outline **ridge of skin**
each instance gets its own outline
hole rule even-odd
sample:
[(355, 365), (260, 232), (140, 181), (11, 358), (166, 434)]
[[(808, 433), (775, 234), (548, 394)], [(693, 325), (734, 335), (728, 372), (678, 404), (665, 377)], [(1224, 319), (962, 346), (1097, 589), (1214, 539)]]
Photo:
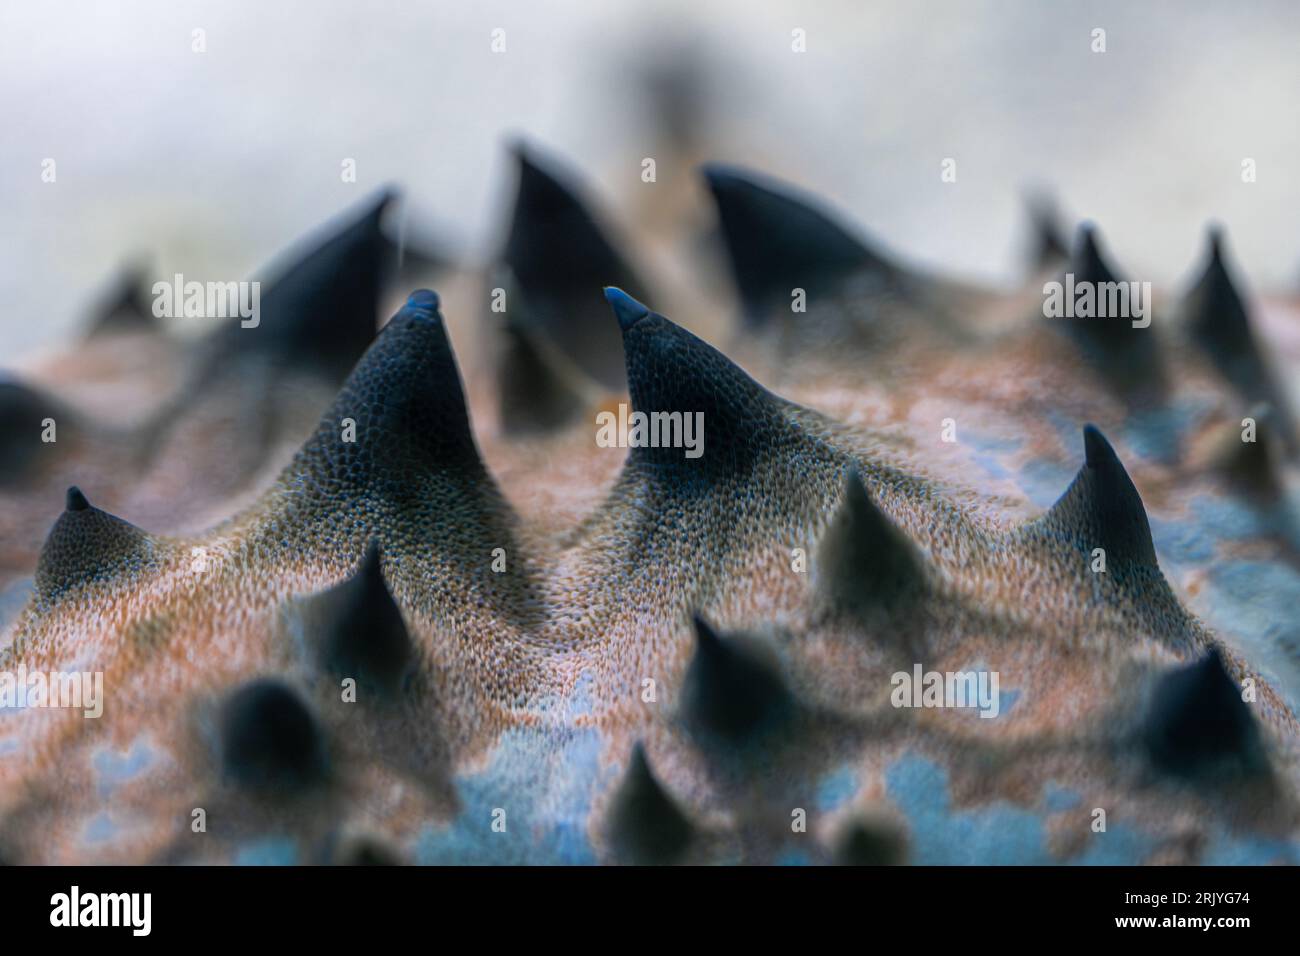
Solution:
[[(154, 319), (151, 334), (113, 331), (96, 335), (70, 355), (57, 355), (16, 377), (43, 395), (44, 414), (57, 423), (57, 441), (43, 444), (39, 427), (23, 429), (37, 448), (34, 465), (0, 483), (0, 594), (31, 572), (46, 530), (57, 515), (50, 489), (77, 483), (96, 490), (96, 500), (113, 513), (130, 514), (138, 524), (178, 534), (194, 534), (245, 506), (272, 481), (308, 435), (337, 392), (340, 378), (374, 335), (375, 319), (398, 256), (396, 246), (377, 230), (378, 218), (395, 197), (383, 192), (329, 220), (249, 278), (262, 282), (264, 314), (255, 328), (242, 328), (238, 320), (206, 318), (210, 333), (189, 344), (167, 328), (168, 319)], [(313, 294), (310, 285), (338, 271), (340, 260), (352, 263), (330, 299)], [(335, 314), (346, 300), (351, 306), (373, 299), (351, 322)], [(322, 306), (329, 312), (329, 334), (313, 324)], [(338, 339), (325, 355), (315, 355), (325, 338)], [(137, 283), (142, 269), (127, 276)]]
[[(378, 339), (306, 445), (257, 504), (200, 536), (172, 539), (154, 574), (47, 608), (28, 607), (0, 644), (0, 670), (94, 662), (113, 691), (99, 725), (64, 711), (29, 711), (0, 725), (13, 747), (0, 748), (0, 843), (22, 861), (228, 861), (261, 836), (289, 834), (304, 857), (378, 811), (384, 836), (425, 861), (475, 859), (476, 844), (438, 844), (440, 834), (488, 833), (490, 802), (472, 781), (527, 781), (541, 833), (569, 818), (572, 787), (582, 792), (580, 823), (594, 858), (605, 859), (608, 804), (635, 743), (641, 740), (660, 783), (701, 831), (701, 859), (767, 861), (783, 842), (790, 807), (808, 804), (810, 783), (843, 766), (854, 768), (861, 806), (872, 806), (893, 762), (912, 753), (940, 763), (965, 804), (1028, 803), (1049, 784), (1069, 787), (1172, 839), (1171, 821), (1206, 812), (1274, 833), (1294, 831), (1294, 718), (1270, 685), (1225, 647), (1227, 672), (1258, 679), (1261, 720), (1278, 767), (1270, 788), (1219, 792), (1214, 810), (1196, 788), (1149, 783), (1150, 770), (1134, 753), (1146, 695), (1170, 666), (1193, 660), (1216, 639), (1185, 610), (1158, 569), (1102, 579), (1075, 543), (1036, 533), (1030, 521), (994, 517), (960, 482), (916, 470), (909, 447), (890, 430), (845, 423), (770, 392), (712, 347), (650, 310), (623, 326), (634, 400), (712, 402), (713, 428), (700, 461), (596, 445), (588, 438), (578, 467), (622, 470), (560, 540), (543, 531), (526, 486), (547, 476), (519, 476), (502, 491), (474, 432), (435, 297), (418, 292)], [(721, 632), (744, 631), (765, 643), (802, 711), (796, 744), (772, 750), (778, 770), (717, 766), (678, 718), (678, 696), (695, 644), (691, 621), (698, 613)], [(872, 500), (923, 554), (929, 600), (904, 621), (864, 622), (817, 602), (812, 575), (791, 569), (796, 548), (811, 556), (842, 500), (846, 470), (855, 468)], [(304, 600), (354, 575), (371, 539), (383, 549), (385, 577), (409, 627), (415, 654), (413, 682), (400, 699), (343, 701), (306, 646)], [(333, 777), (291, 801), (248, 800), (221, 779), (216, 738), (221, 704), (239, 685), (275, 674), (300, 693), (320, 722)], [(1009, 719), (980, 720), (965, 712), (891, 707), (890, 675), (922, 661), (928, 670), (962, 670), (985, 660), (1018, 695)], [(90, 848), (81, 834), (104, 807), (96, 795), (97, 761), (142, 747), (154, 755), (146, 769), (112, 791), (113, 837)], [(220, 835), (194, 841), (183, 824), (196, 805), (228, 823)], [(530, 860), (567, 860), (565, 852), (526, 837), (510, 851)], [(833, 855), (829, 828), (804, 845), (815, 860)], [(360, 426), (355, 444), (339, 437), (344, 416)], [(595, 746), (595, 767), (585, 764), (576, 740)], [(505, 549), (506, 571), (491, 569), (494, 548)]]
[[(1133, 407), (1043, 318), (1038, 285), (1007, 295), (947, 283), (943, 303), (901, 308), (869, 287), (850, 287), (708, 357), (664, 320), (629, 327), (672, 335), (681, 355), (743, 392), (761, 441), (735, 429), (736, 469), (707, 464), (709, 482), (691, 482), (687, 464), (594, 444), (591, 413), (541, 441), (518, 442), (494, 432), (474, 393), (490, 372), (466, 365), (473, 459), (458, 453), (448, 468), (416, 446), (388, 460), (404, 477), (337, 497), (356, 475), (335, 439), (344, 405), (318, 423), (323, 393), (283, 451), (250, 480), (237, 468), (240, 506), (232, 509), (178, 466), (197, 445), (162, 448), (155, 483), (137, 487), (106, 442), (77, 461), (117, 480), (108, 486), (75, 472), (95, 503), (131, 522), (169, 532), (159, 566), (138, 579), (102, 581), (52, 608), (29, 607), (0, 631), (0, 666), (102, 667), (112, 694), (98, 724), (59, 710), (0, 713), (0, 857), (21, 862), (238, 862), (264, 839), (287, 840), (302, 861), (360, 832), (419, 862), (578, 862), (613, 859), (607, 836), (612, 801), (639, 741), (661, 787), (692, 823), (692, 862), (773, 862), (788, 852), (826, 863), (859, 820), (889, 820), (925, 862), (948, 824), (963, 828), (1011, 808), (1043, 829), (1034, 861), (1106, 860), (1107, 844), (1089, 837), (1087, 808), (1101, 806), (1139, 839), (1122, 862), (1207, 862), (1226, 846), (1257, 862), (1296, 861), (1296, 723), (1282, 694), (1286, 661), (1199, 622), (1232, 594), (1216, 576), (1222, 565), (1271, 582), (1300, 555), (1287, 504), (1246, 504), (1204, 463), (1208, 434), (1240, 443), (1241, 400), (1183, 330), (1157, 319), (1146, 332), (1177, 375), (1161, 405)], [(1141, 756), (1149, 703), (1165, 678), (1217, 646), (1231, 680), (1255, 679), (1271, 774), (1249, 783), (1173, 781)], [(695, 647), (695, 614), (723, 633), (743, 633), (765, 648), (800, 706), (797, 724), (760, 762), (730, 763), (696, 741), (681, 719), (681, 687)], [(413, 680), (401, 695), (343, 704), (336, 675), (323, 676), (315, 660), (310, 604), (319, 593), (353, 576), (374, 530), (385, 551), (385, 575), (414, 642)], [(816, 568), (792, 570), (796, 548), (811, 559), (841, 503), (845, 470), (857, 469), (872, 500), (923, 556), (925, 601), (903, 618), (864, 619), (815, 600)], [(332, 776), (293, 800), (250, 800), (220, 779), (220, 708), (241, 686), (266, 675), (288, 682), (319, 722)], [(1039, 522), (1085, 464), (1081, 425), (1092, 420), (1108, 435), (1150, 518), (1159, 566), (1090, 571), (1087, 541), (1043, 533)], [(928, 670), (999, 669), (1004, 710), (991, 721), (961, 711), (892, 708), (889, 677), (920, 662)], [(204, 422), (216, 464), (247, 445), (250, 369), (231, 372)], [(914, 817), (916, 796), (897, 782), (920, 763), (939, 775), (925, 784), (943, 804), (938, 837)], [(62, 482), (38, 485), (2, 515), (38, 513), (41, 535), (59, 512)], [(409, 315), (387, 340), (434, 342), (431, 322)], [(1289, 313), (1267, 297), (1256, 301), (1262, 343)], [(313, 425), (332, 434), (306, 461), (288, 464)], [(187, 827), (197, 805), (222, 825), (202, 839)], [(491, 808), (504, 804), (511, 812), (510, 839), (489, 830)], [(790, 807), (809, 809), (809, 834), (790, 835)], [(187, 528), (149, 519), (148, 506), (186, 515)], [(1051, 792), (1078, 798), (1073, 811), (1047, 807)], [(312, 461), (343, 465), (317, 486)], [(505, 548), (508, 573), (489, 570), (494, 546)], [(821, 786), (834, 781), (840, 802), (824, 806)], [(709, 431), (709, 447), (728, 447), (726, 432)], [(961, 861), (957, 839), (937, 859)], [(702, 310), (690, 327), (719, 329)], [(956, 441), (940, 438), (946, 418), (954, 422)]]

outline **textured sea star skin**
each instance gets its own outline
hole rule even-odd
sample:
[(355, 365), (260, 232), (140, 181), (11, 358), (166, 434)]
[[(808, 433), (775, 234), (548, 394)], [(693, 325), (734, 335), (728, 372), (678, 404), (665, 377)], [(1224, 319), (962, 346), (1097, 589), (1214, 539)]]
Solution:
[[(44, 547), (31, 601), (0, 639), (0, 669), (103, 669), (108, 695), (102, 719), (51, 709), (0, 715), (0, 857), (21, 862), (349, 861), (377, 856), (428, 862), (1121, 862), (1295, 859), (1297, 722), (1275, 687), (1187, 612), (1158, 566), (1143, 501), (1174, 512), (1179, 492), (1204, 479), (1152, 455), (1130, 479), (1104, 432), (1143, 437), (1124, 398), (1097, 397), (1097, 371), (1078, 361), (1074, 342), (1023, 318), (1039, 298), (991, 296), (901, 275), (880, 295), (878, 269), (855, 263), (826, 277), (804, 316), (750, 301), (752, 332), (733, 350), (748, 369), (625, 294), (609, 291), (633, 408), (704, 412), (706, 454), (689, 460), (676, 448), (598, 448), (589, 415), (525, 441), (473, 423), (437, 295), (415, 292), (365, 353), (310, 437), (269, 488), (231, 519), (184, 538), (148, 535), (71, 494)], [(336, 655), (340, 623), (384, 617), (384, 590), (339, 590), (378, 571), (409, 636), (409, 659), (397, 680), (359, 680), (355, 703), (344, 700)], [(1003, 714), (989, 721), (962, 710), (894, 708), (889, 677), (920, 662), (929, 670), (995, 669), (1002, 676)], [(1046, 512), (989, 460), (1079, 474)], [(1212, 368), (1169, 343), (1182, 396), (1223, 395)], [(1208, 708), (1232, 731), (1200, 748), (1167, 749)], [(940, 442), (942, 417), (972, 437), (1018, 440), (990, 457), (976, 441)], [(1254, 678), (1258, 701), (1243, 706), (1233, 682)], [(1107, 549), (1107, 574), (1089, 569), (1095, 546)], [(269, 725), (296, 727), (287, 740), (267, 741)], [(1094, 807), (1107, 811), (1108, 832), (1093, 832)], [(206, 833), (191, 829), (194, 808), (206, 810)], [(807, 833), (791, 828), (796, 810), (807, 813)]]
[[(283, 468), (373, 337), (379, 316), (381, 294), (392, 272), (393, 249), (379, 225), (396, 194), (385, 190), (320, 234), (313, 235), (257, 274), (268, 277), (255, 347), (247, 348), (250, 331), (235, 323), (190, 346), (166, 336), (136, 287), (102, 307), (83, 345), (71, 354), (32, 370), (34, 378), (0, 382), (0, 448), (10, 460), (0, 475), (1, 594), (19, 575), (30, 575), (50, 521), (44, 489), (79, 483), (95, 489), (99, 506), (131, 515), (140, 523), (188, 532), (202, 530), (243, 507)], [(57, 422), (57, 441), (31, 442), (46, 418)]]

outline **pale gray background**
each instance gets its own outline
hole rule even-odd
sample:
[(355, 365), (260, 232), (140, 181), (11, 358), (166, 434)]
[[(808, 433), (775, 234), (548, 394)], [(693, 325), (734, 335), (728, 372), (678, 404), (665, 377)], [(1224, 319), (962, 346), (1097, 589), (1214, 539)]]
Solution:
[[(1096, 218), (1129, 273), (1160, 283), (1185, 281), (1208, 218), (1226, 222), (1239, 260), (1256, 286), (1289, 287), (1300, 263), (1300, 169), (1300, 3), (821, 2), (528, 0), (524, 2), (264, 2), (260, 0), (6, 3), (0, 12), (0, 366), (21, 351), (58, 342), (83, 318), (86, 304), (126, 257), (149, 252), (162, 275), (179, 270), (203, 279), (243, 277), (294, 236), (386, 180), (405, 184), (417, 216), (436, 225), (468, 255), (481, 256), (497, 238), (510, 183), (502, 135), (522, 131), (578, 164), (615, 211), (630, 211), (648, 138), (633, 78), (647, 51), (674, 39), (697, 43), (716, 73), (711, 153), (775, 171), (826, 194), (895, 248), (919, 260), (1004, 282), (1018, 274), (1022, 191), (1038, 182), (1052, 185), (1073, 214)], [(342, 157), (358, 159), (361, 182), (351, 187), (338, 180)], [(941, 185), (938, 164), (946, 155), (958, 159), (958, 184)], [(1258, 162), (1259, 182), (1243, 186), (1238, 165), (1248, 155)], [(58, 184), (40, 183), (40, 163), (47, 156), (58, 160)], [(489, 52), (493, 27), (507, 29), (507, 54)], [(1108, 53), (1090, 52), (1090, 30), (1107, 29)], [(807, 30), (808, 53), (789, 50), (793, 27)], [(207, 53), (190, 52), (194, 27), (207, 30)]]

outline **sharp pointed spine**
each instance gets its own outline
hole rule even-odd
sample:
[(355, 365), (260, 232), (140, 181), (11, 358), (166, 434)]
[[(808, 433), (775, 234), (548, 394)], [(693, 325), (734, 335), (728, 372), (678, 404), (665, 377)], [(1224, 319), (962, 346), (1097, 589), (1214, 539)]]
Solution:
[(646, 414), (682, 414), (707, 423), (707, 440), (697, 457), (687, 457), (681, 447), (638, 445), (631, 450), (630, 459), (637, 466), (647, 466), (667, 481), (674, 477), (693, 482), (703, 475), (734, 476), (750, 468), (779, 435), (791, 428), (783, 413), (787, 403), (767, 391), (719, 351), (618, 289), (607, 289), (606, 296), (623, 332), (629, 390), (633, 409)]
[(924, 576), (923, 558), (916, 547), (870, 496), (855, 466), (846, 473), (842, 502), (819, 544), (817, 553), (818, 585), (833, 606), (863, 612), (896, 606), (915, 594), (923, 586)]
[(537, 160), (533, 151), (520, 145), (516, 149), (519, 173), (519, 185), (508, 237), (500, 261), (514, 279), (523, 306), (512, 306), (514, 321), (547, 338), (586, 375), (608, 389), (621, 390), (624, 385), (619, 336), (606, 319), (599, 289), (612, 284), (642, 293), (643, 283), (575, 190)]
[(411, 665), (414, 648), (400, 609), (389, 590), (384, 577), (380, 548), (373, 540), (368, 546), (356, 574), (323, 596), (332, 613), (324, 649), (327, 666), (337, 675), (356, 678), (362, 684), (374, 685), (389, 692), (399, 689)]
[[(504, 325), (499, 377), (500, 417), (503, 429), (511, 435), (543, 434), (569, 426), (579, 419), (591, 404), (599, 401), (599, 389), (594, 389), (591, 378), (564, 355), (542, 332), (520, 316), (518, 308), (507, 311)], [(507, 269), (501, 269), (497, 281), (517, 303), (522, 294)]]
[(366, 202), (360, 213), (343, 216), (343, 225), (328, 224), (323, 232), (305, 241), (262, 272), (271, 276), (261, 297), (257, 324), (245, 327), (243, 320), (232, 325), (221, 340), (226, 352), (253, 349), (279, 362), (315, 368), (334, 378), (342, 378), (371, 342), (376, 334), (380, 294), (396, 264), (391, 245), (380, 227), (385, 213), (397, 197), (396, 190), (386, 189)]
[(1206, 264), (1197, 281), (1184, 299), (1183, 309), (1194, 340), (1234, 378), (1240, 379), (1251, 374), (1253, 370), (1232, 368), (1244, 360), (1253, 365), (1259, 362), (1245, 301), (1228, 270), (1224, 254), (1224, 240), (1221, 228), (1211, 227), (1207, 235), (1207, 251)]
[(326, 750), (323, 733), (316, 719), (298, 692), (282, 681), (274, 678), (260, 678), (242, 686), (225, 702), (220, 715), (220, 737), (222, 768), (227, 777), (242, 787), (266, 795), (290, 795), (322, 780), (326, 772)]
[[(1146, 314), (1142, 320), (1137, 320), (1133, 297), (1128, 297), (1129, 309), (1127, 314), (1053, 319), (1080, 345), (1091, 362), (1129, 402), (1161, 400), (1167, 386), (1163, 359), (1158, 347), (1151, 302), (1146, 298)], [(1091, 289), (1098, 304), (1113, 286), (1127, 287), (1131, 284), (1118, 274), (1102, 250), (1098, 232), (1092, 224), (1084, 223), (1079, 228), (1073, 255), (1065, 270), (1064, 284), (1068, 286), (1071, 275), (1074, 289)], [(1134, 325), (1135, 320), (1146, 324)]]
[(93, 338), (115, 334), (152, 333), (158, 331), (150, 303), (146, 300), (141, 290), (146, 284), (146, 269), (141, 265), (133, 265), (123, 270), (113, 287), (100, 305), (96, 307), (87, 331), (87, 336)]
[[(43, 392), (16, 379), (0, 375), (0, 488), (17, 486), (40, 474), (42, 464), (57, 456), (75, 442), (80, 428), (78, 416), (70, 409)], [(42, 442), (42, 434), (49, 421), (56, 423), (58, 442)]]
[(1174, 669), (1161, 677), (1155, 688), (1145, 729), (1145, 740), (1152, 760), (1161, 770), (1180, 775), (1193, 775), (1205, 770), (1230, 766), (1240, 771), (1261, 769), (1264, 758), (1258, 727), (1248, 705), (1242, 698), (1242, 689), (1228, 672), (1222, 652), (1213, 646), (1202, 658), (1188, 665)]
[(695, 831), (686, 815), (657, 779), (648, 762), (643, 745), (639, 741), (633, 748), (628, 770), (615, 796), (611, 810), (610, 839), (616, 857), (627, 863), (663, 865), (680, 862), (688, 850)]
[(790, 189), (743, 170), (712, 163), (701, 170), (716, 205), (734, 279), (751, 323), (761, 324), (776, 305), (788, 308), (792, 288), (803, 288), (809, 296), (837, 293), (846, 279), (867, 275), (886, 282), (896, 277), (898, 269), (819, 207)]
[[(386, 326), (344, 384), (331, 409), (327, 411), (318, 430), (289, 468), (288, 481), (315, 484), (338, 482), (356, 488), (389, 489), (399, 494), (400, 468), (422, 463), (437, 472), (454, 472), (488, 481), (471, 429), (463, 387), (439, 307), (439, 296), (430, 290), (417, 290)], [(340, 428), (347, 419), (357, 424), (356, 441), (340, 441)]]
[(683, 693), (683, 713), (693, 727), (706, 735), (734, 744), (750, 742), (781, 725), (792, 715), (793, 703), (788, 690), (775, 665), (742, 639), (721, 636), (698, 614), (693, 621), (696, 638), (696, 651), (687, 671)]
[(152, 537), (140, 528), (92, 506), (80, 489), (73, 485), (66, 492), (65, 509), (53, 526), (42, 548), (35, 575), (36, 592), (42, 601), (49, 602), (76, 588), (123, 574), (140, 571), (151, 564), (157, 556), (158, 546)]
[(1030, 198), (1027, 204), (1030, 224), (1030, 265), (1036, 271), (1058, 268), (1069, 259), (1070, 253), (1056, 203), (1048, 195), (1040, 194)]
[(1148, 520), (1140, 495), (1110, 444), (1096, 426), (1089, 424), (1084, 427), (1085, 461), (1069, 488), (1037, 523), (1037, 527), (1051, 536), (1066, 540), (1090, 556), (1096, 548), (1104, 549), (1107, 566), (1157, 568), (1157, 561)]

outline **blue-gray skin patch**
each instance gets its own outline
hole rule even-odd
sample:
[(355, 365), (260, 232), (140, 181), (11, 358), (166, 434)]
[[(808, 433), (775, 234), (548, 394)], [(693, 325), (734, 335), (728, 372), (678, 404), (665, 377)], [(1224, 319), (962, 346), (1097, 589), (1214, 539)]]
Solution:
[(107, 812), (100, 812), (90, 819), (84, 826), (82, 833), (81, 841), (88, 845), (98, 844), (111, 841), (116, 835), (119, 828), (112, 820)]
[(1021, 689), (1013, 688), (1004, 691), (1000, 691), (1000, 707), (998, 719), (1005, 717), (1012, 711), (1021, 696)]
[(1213, 403), (1202, 400), (1179, 398), (1162, 407), (1145, 409), (1130, 416), (1122, 430), (1123, 441), (1137, 454), (1145, 459), (1169, 463), (1177, 462), (1180, 452), (1180, 435), (1195, 434), (1203, 417), (1213, 408)]
[[(508, 730), (497, 743), (489, 766), (482, 772), (456, 779), (462, 811), (450, 824), (425, 827), (415, 842), (414, 855), (417, 863), (512, 864), (593, 864), (597, 861), (589, 839), (588, 827), (593, 799), (620, 778), (623, 767), (600, 768), (601, 739), (595, 728), (572, 728), (572, 718), (591, 712), (590, 674), (582, 674), (569, 700), (545, 702), (539, 709), (543, 713), (558, 712), (559, 725)], [(492, 830), (493, 810), (505, 810), (505, 833)]]
[(1156, 845), (1155, 841), (1138, 830), (1120, 822), (1109, 820), (1105, 833), (1092, 833), (1091, 828), (1092, 819), (1091, 814), (1080, 813), (1079, 826), (1088, 827), (1090, 838), (1088, 846), (1081, 855), (1065, 862), (1082, 866), (1131, 866), (1142, 862), (1150, 856)]
[(1059, 812), (1073, 809), (1081, 803), (1081, 796), (1071, 789), (1050, 782), (1045, 785), (1044, 790), (1043, 802), (1046, 809), (1050, 812)]
[(1215, 833), (1204, 853), (1202, 863), (1206, 865), (1256, 865), (1270, 863), (1285, 865), (1300, 865), (1300, 846), (1293, 842), (1250, 836), (1235, 840), (1224, 832), (1220, 831)]
[(1227, 540), (1245, 540), (1266, 535), (1275, 529), (1276, 525), (1256, 509), (1238, 499), (1206, 495), (1198, 495), (1188, 503), (1187, 514), (1194, 527), (1213, 538)]
[(1183, 521), (1166, 521), (1148, 514), (1153, 540), (1166, 569), (1172, 570), (1193, 565), (1202, 565), (1211, 561), (1215, 553), (1215, 541), (1200, 526)]
[(909, 753), (893, 763), (886, 772), (887, 794), (908, 820), (911, 842), (909, 860), (917, 865), (983, 865), (1048, 864), (1055, 862), (1045, 850), (1042, 817), (1004, 804), (978, 810), (951, 812), (947, 771), (929, 760)]
[(1002, 457), (1016, 453), (1025, 443), (1021, 438), (988, 434), (968, 428), (963, 432), (962, 439), (963, 443), (975, 449), (973, 459), (992, 479), (1004, 479), (1013, 477), (1013, 472), (1002, 464)]
[(859, 784), (855, 768), (845, 765), (825, 777), (819, 785), (815, 799), (816, 809), (822, 813), (832, 812), (849, 800), (857, 791)]
[(298, 864), (298, 853), (296, 841), (290, 838), (276, 837), (269, 837), (246, 843), (236, 851), (233, 862), (237, 865), (264, 866), (291, 866)]
[(4, 630), (15, 620), (22, 609), (28, 602), (35, 590), (33, 578), (24, 578), (15, 582), (0, 593), (0, 631)]
[[(889, 797), (907, 818), (911, 835), (910, 862), (920, 865), (1046, 865), (1060, 862), (1048, 852), (1045, 839), (1046, 814), (1020, 809), (1004, 803), (984, 808), (954, 812), (951, 807), (947, 771), (930, 760), (908, 753), (891, 765), (885, 774)], [(1067, 862), (1085, 864), (1138, 863), (1147, 856), (1153, 843), (1134, 829), (1112, 823), (1080, 858)], [(1059, 800), (1062, 792), (1054, 787), (1048, 800)], [(1088, 826), (1088, 817), (1080, 815), (1080, 826)]]
[[(593, 798), (616, 778), (617, 768), (600, 772), (600, 737), (595, 729), (547, 728), (518, 728), (505, 732), (495, 748), (490, 765), (480, 773), (457, 779), (462, 812), (447, 826), (428, 826), (415, 841), (415, 860), (422, 864), (452, 863), (478, 865), (593, 864), (597, 862), (588, 837), (588, 824)], [(505, 832), (493, 831), (493, 812), (498, 809), (505, 810)]]
[(152, 765), (157, 754), (155, 750), (144, 736), (133, 741), (129, 750), (125, 753), (106, 748), (97, 750), (92, 757), (92, 766), (98, 777), (96, 784), (97, 793), (101, 797), (108, 797), (117, 786), (132, 779)]
[[(911, 753), (898, 758), (886, 771), (887, 794), (908, 820), (911, 839), (910, 862), (921, 865), (1031, 865), (1060, 863), (1046, 851), (1045, 826), (1048, 815), (1076, 811), (1079, 826), (1089, 828), (1090, 840), (1082, 854), (1064, 862), (1076, 865), (1135, 865), (1146, 861), (1158, 846), (1159, 838), (1111, 818), (1104, 833), (1091, 833), (1091, 812), (1084, 812), (1080, 796), (1051, 782), (1044, 789), (1042, 814), (1003, 804), (956, 812), (952, 811), (947, 770), (927, 758)], [(1219, 830), (1207, 848), (1201, 862), (1208, 865), (1256, 865), (1300, 862), (1300, 842), (1247, 836), (1239, 839)]]
[(1190, 601), (1191, 609), (1220, 633), (1230, 635), (1266, 677), (1270, 678), (1287, 704), (1295, 711), (1300, 700), (1300, 625), (1295, 616), (1295, 608), (1300, 599), (1300, 573), (1280, 564), (1245, 561), (1233, 561), (1214, 566), (1210, 571), (1208, 585)]
[(1035, 506), (1044, 511), (1051, 507), (1061, 496), (1063, 489), (1069, 486), (1077, 473), (1079, 467), (1042, 459), (1032, 459), (1024, 464), (1019, 470), (1017, 477), (1019, 486), (1026, 496)]

